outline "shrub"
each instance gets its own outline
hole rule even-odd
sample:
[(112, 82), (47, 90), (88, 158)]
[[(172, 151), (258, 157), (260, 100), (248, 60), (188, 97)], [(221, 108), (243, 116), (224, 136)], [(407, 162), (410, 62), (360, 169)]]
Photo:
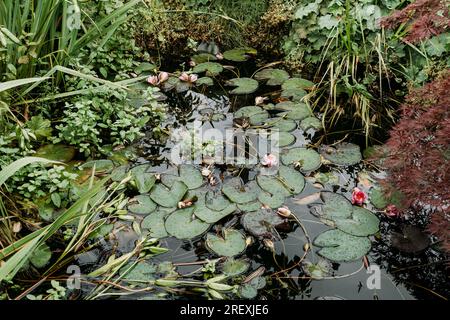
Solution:
[(450, 192), (448, 188), (450, 181), (449, 161), (450, 157), (450, 97), (448, 93), (450, 89), (450, 69), (445, 75), (421, 88), (412, 90), (401, 107), (401, 119), (390, 132), (390, 137), (386, 144), (390, 153), (384, 163), (388, 176), (385, 184), (390, 192), (396, 189), (404, 194), (403, 203), (404, 208), (412, 207), (418, 209), (430, 206), (435, 212), (429, 230), (439, 236), (443, 242), (443, 247), (450, 251), (450, 240), (449, 236), (450, 220), (449, 216), (450, 210)]

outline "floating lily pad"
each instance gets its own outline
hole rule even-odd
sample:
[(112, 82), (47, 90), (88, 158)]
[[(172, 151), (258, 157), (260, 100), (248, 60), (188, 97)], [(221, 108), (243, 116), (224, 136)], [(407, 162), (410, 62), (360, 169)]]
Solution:
[(378, 209), (384, 209), (388, 204), (388, 202), (386, 198), (383, 193), (382, 189), (378, 187), (376, 187), (371, 189), (369, 199), (370, 197), (370, 202)]
[(163, 238), (169, 236), (165, 228), (165, 218), (171, 213), (177, 209), (175, 208), (160, 208), (146, 216), (144, 220), (141, 223), (141, 229), (147, 229), (150, 237), (159, 238)]
[(89, 170), (89, 173), (95, 166), (95, 173), (107, 173), (111, 172), (114, 168), (114, 164), (113, 161), (105, 159), (101, 159), (99, 160), (95, 160), (89, 161), (80, 166), (81, 171), (82, 170)]
[(351, 219), (335, 219), (335, 223), (337, 228), (345, 232), (355, 236), (367, 236), (376, 233), (379, 229), (379, 220), (373, 213), (366, 209), (360, 207), (354, 206), (352, 215)]
[(256, 211), (260, 209), (261, 209), (262, 205), (259, 201), (252, 201), (252, 202), (241, 204), (239, 204), (237, 205), (238, 209), (245, 212), (246, 211)]
[(286, 165), (295, 164), (299, 163), (300, 168), (303, 172), (307, 172), (317, 170), (321, 165), (321, 161), (320, 156), (315, 150), (303, 148), (291, 148), (293, 149), (283, 150), (281, 157), (282, 163)]
[(343, 195), (331, 192), (321, 192), (321, 198), (324, 203), (321, 209), (321, 216), (326, 219), (332, 220), (334, 221), (340, 219), (346, 219), (350, 218), (353, 212), (353, 207), (349, 200), (346, 199)]
[(128, 204), (128, 210), (133, 213), (136, 214), (148, 214), (152, 212), (156, 209), (156, 205), (148, 195), (138, 195), (130, 200)]
[(191, 60), (197, 64), (199, 64), (210, 61), (215, 61), (217, 60), (216, 56), (208, 53), (201, 53), (191, 57)]
[(264, 123), (264, 125), (273, 129), (277, 129), (280, 131), (285, 132), (289, 132), (293, 131), (297, 128), (297, 124), (294, 120), (290, 119), (285, 119), (281, 117), (275, 117), (277, 118), (273, 118), (267, 119)]
[(209, 208), (203, 204), (198, 202), (195, 206), (194, 213), (197, 217), (204, 221), (208, 223), (215, 223), (220, 220), (236, 211), (237, 208), (235, 203), (230, 203), (225, 207), (223, 209), (217, 210), (213, 210)]
[(223, 71), (223, 66), (220, 64), (216, 62), (204, 62), (195, 66), (192, 71), (195, 73), (201, 73), (206, 72), (207, 76), (208, 75), (214, 76), (217, 75)]
[(298, 108), (293, 109), (289, 111), (281, 113), (278, 115), (288, 119), (297, 120), (302, 120), (311, 117), (312, 113), (311, 109), (305, 104), (298, 104)]
[(194, 83), (198, 86), (203, 85), (210, 86), (214, 85), (214, 82), (212, 78), (208, 77), (202, 77), (200, 78)]
[(176, 207), (178, 203), (183, 197), (188, 190), (187, 185), (180, 181), (175, 181), (170, 189), (166, 187), (161, 184), (156, 184), (153, 188), (150, 194), (151, 199), (155, 202), (161, 206), (166, 207)]
[(273, 195), (267, 192), (263, 191), (259, 193), (258, 198), (259, 202), (261, 203), (258, 208), (255, 209), (257, 210), (261, 208), (261, 204), (263, 204), (273, 209), (278, 208), (282, 206), (285, 200), (285, 196), (281, 194), (273, 194)]
[(154, 185), (156, 181), (156, 178), (154, 173), (150, 172), (151, 168), (151, 165), (147, 164), (143, 164), (145, 165), (140, 165), (133, 168), (130, 171), (133, 176), (134, 180), (135, 183), (139, 193), (148, 193)]
[(112, 181), (119, 182), (126, 178), (128, 176), (129, 166), (127, 165), (123, 165), (116, 168), (112, 171), (111, 176)]
[(285, 70), (268, 68), (257, 72), (254, 76), (256, 80), (267, 80), (266, 84), (270, 86), (275, 86), (283, 84), (288, 78), (289, 80), (289, 75)]
[(314, 279), (322, 279), (330, 274), (332, 270), (332, 266), (330, 262), (327, 260), (323, 259), (319, 259), (319, 261), (315, 264), (308, 260), (305, 260), (302, 264), (302, 268), (306, 274), (308, 276), (309, 276)]
[(54, 144), (56, 145), (50, 144), (52, 145), (45, 145), (39, 148), (33, 156), (45, 158), (50, 160), (62, 162), (66, 163), (73, 159), (77, 150), (73, 146), (69, 146), (60, 144)]
[(226, 51), (223, 53), (223, 57), (228, 60), (236, 62), (242, 62), (246, 61), (249, 57), (248, 54), (255, 54), (258, 52), (254, 49), (250, 48), (237, 48), (230, 50)]
[(189, 207), (184, 209), (178, 210), (169, 215), (165, 221), (165, 227), (168, 233), (173, 236), (179, 239), (191, 239), (199, 236), (206, 232), (209, 228), (210, 224), (204, 222), (193, 215), (194, 207)]
[(246, 248), (246, 242), (245, 235), (239, 231), (231, 229), (223, 229), (221, 237), (211, 233), (207, 234), (205, 243), (207, 248), (219, 256), (223, 256), (230, 257), (238, 255), (244, 252)]
[(311, 89), (314, 85), (315, 84), (310, 81), (305, 79), (299, 78), (293, 78), (286, 80), (282, 85), (282, 97), (291, 97), (295, 99), (300, 99), (304, 96), (306, 95), (306, 91), (307, 89)]
[(293, 190), (289, 190), (287, 186), (281, 182), (278, 176), (266, 175), (259, 175), (255, 178), (260, 188), (269, 193), (272, 195), (279, 195), (285, 197), (291, 196), (293, 194)]
[(357, 260), (361, 258), (368, 253), (371, 247), (371, 241), (366, 237), (356, 237), (337, 229), (329, 230), (322, 233), (317, 237), (315, 239), (313, 244), (322, 248), (317, 252), (322, 256), (334, 262), (347, 262)]
[(245, 213), (241, 218), (241, 223), (248, 232), (254, 236), (261, 237), (274, 238), (272, 233), (274, 228), (284, 223), (284, 219), (280, 217), (277, 213), (272, 210), (268, 209), (260, 209), (260, 210), (252, 212)]
[(241, 179), (237, 177), (229, 180), (224, 184), (222, 188), (222, 192), (233, 202), (239, 204), (243, 204), (251, 202), (257, 199), (257, 196), (260, 189), (247, 185), (244, 186)]
[(204, 182), (200, 170), (191, 165), (180, 165), (179, 169), (180, 181), (184, 183), (188, 188), (189, 189), (194, 189), (198, 188), (202, 186)]
[(29, 260), (34, 267), (39, 268), (37, 269), (42, 268), (46, 266), (50, 260), (52, 255), (51, 249), (49, 247), (46, 243), (43, 243), (37, 247), (31, 254)]
[(237, 87), (231, 91), (229, 92), (232, 94), (249, 94), (255, 92), (258, 88), (259, 85), (257, 81), (253, 79), (244, 77), (242, 78), (235, 78), (231, 79), (226, 82), (226, 85), (233, 86)]
[(415, 226), (410, 225), (406, 225), (402, 227), (401, 232), (392, 232), (390, 235), (390, 241), (392, 246), (404, 252), (410, 253), (414, 253), (422, 251), (427, 248), (430, 244), (430, 240), (428, 236), (419, 228)]
[(270, 141), (274, 140), (275, 141), (274, 146), (280, 147), (285, 147), (294, 144), (296, 140), (296, 137), (292, 134), (288, 132), (279, 131), (281, 132), (274, 133), (269, 136)]
[(304, 177), (301, 173), (294, 169), (290, 167), (285, 166), (281, 166), (280, 165), (278, 174), (281, 181), (288, 190), (295, 194), (300, 194), (303, 190), (305, 185), (305, 181)]
[(310, 117), (303, 119), (300, 124), (300, 128), (304, 131), (306, 131), (310, 129), (318, 130), (322, 129), (322, 123), (318, 118), (314, 117)]
[(356, 164), (361, 161), (362, 157), (359, 146), (351, 143), (341, 143), (334, 146), (322, 146), (319, 150), (322, 156), (327, 160), (336, 165), (348, 166)]
[(249, 269), (250, 265), (248, 261), (244, 259), (239, 259), (229, 258), (223, 263), (222, 267), (222, 271), (225, 275), (230, 276), (236, 276), (244, 273)]
[(206, 194), (205, 199), (205, 203), (206, 207), (212, 210), (219, 211), (225, 209), (232, 203), (219, 192), (208, 191)]
[(121, 280), (125, 280), (129, 282), (142, 282), (146, 283), (147, 282), (154, 281), (156, 276), (157, 270), (157, 265), (146, 261), (138, 262), (131, 270), (130, 268), (133, 262), (129, 263), (124, 266), (118, 271), (121, 276)]

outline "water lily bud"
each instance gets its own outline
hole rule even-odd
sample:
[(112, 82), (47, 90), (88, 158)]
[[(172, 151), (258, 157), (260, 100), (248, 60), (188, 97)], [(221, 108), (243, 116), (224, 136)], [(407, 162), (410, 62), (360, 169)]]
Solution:
[(390, 217), (397, 217), (401, 214), (400, 213), (397, 207), (393, 204), (389, 204), (386, 208), (385, 210), (385, 214)]
[(277, 212), (278, 214), (283, 217), (288, 218), (292, 216), (292, 212), (290, 211), (288, 207), (284, 206), (279, 208), (278, 207)]
[(157, 85), (159, 80), (157, 76), (151, 76), (147, 78), (147, 82), (152, 85), (156, 86)]
[(198, 77), (196, 74), (193, 74), (189, 76), (189, 82), (190, 82), (192, 83), (197, 81)]
[(159, 79), (159, 83), (161, 83), (167, 80), (168, 80), (169, 76), (170, 75), (166, 72), (160, 72), (158, 77)]
[(197, 66), (196, 65), (195, 61), (191, 60), (189, 62), (189, 66), (193, 67)]
[(275, 249), (273, 241), (268, 239), (264, 239), (263, 242), (266, 247), (272, 251), (276, 250)]
[(180, 75), (179, 79), (182, 81), (188, 82), (189, 80), (189, 75), (185, 72), (184, 72)]
[(246, 238), (246, 245), (249, 246), (253, 244), (254, 242), (254, 238), (250, 236)]
[(255, 105), (259, 105), (263, 104), (266, 99), (267, 101), (267, 97), (263, 97), (259, 96), (255, 98)]
[(224, 59), (223, 54), (219, 52), (220, 53), (218, 53), (214, 56), (219, 60), (223, 60)]
[(308, 251), (310, 247), (309, 243), (305, 243), (303, 247), (303, 249), (306, 253)]

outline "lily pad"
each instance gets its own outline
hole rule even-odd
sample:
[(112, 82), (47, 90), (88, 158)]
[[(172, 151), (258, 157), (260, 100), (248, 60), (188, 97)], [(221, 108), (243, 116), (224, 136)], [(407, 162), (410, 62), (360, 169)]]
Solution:
[(126, 178), (128, 174), (129, 168), (129, 166), (127, 165), (123, 165), (116, 168), (112, 171), (111, 176), (112, 181), (119, 182)]
[(214, 82), (212, 78), (208, 77), (201, 77), (195, 82), (196, 86), (207, 85), (205, 86), (210, 86), (214, 85)]
[(154, 212), (146, 216), (144, 220), (141, 223), (141, 229), (147, 229), (150, 237), (159, 238), (163, 238), (169, 236), (165, 228), (165, 218), (171, 213), (177, 209), (175, 208), (159, 208)]
[(350, 218), (353, 212), (353, 207), (349, 200), (343, 196), (343, 195), (331, 192), (322, 192), (320, 196), (324, 204), (321, 209), (321, 216), (326, 219), (332, 220), (334, 221), (340, 219), (346, 219)]
[(259, 193), (258, 198), (259, 202), (261, 202), (260, 206), (256, 210), (260, 208), (262, 203), (263, 204), (273, 209), (278, 208), (282, 206), (285, 200), (285, 196), (281, 194), (273, 194), (273, 195), (267, 192), (263, 191)]
[(252, 212), (245, 213), (241, 218), (241, 223), (246, 230), (251, 234), (256, 237), (273, 238), (273, 229), (278, 226), (284, 223), (284, 219), (280, 217), (277, 213), (272, 210), (268, 209), (260, 209), (260, 210)]
[(45, 145), (39, 148), (33, 156), (45, 158), (50, 160), (62, 162), (66, 163), (73, 159), (77, 150), (73, 146), (69, 146), (60, 144), (50, 145)]
[(315, 84), (310, 81), (305, 79), (299, 78), (293, 78), (286, 80), (282, 85), (282, 91), (283, 89), (281, 96), (284, 97), (291, 97), (295, 99), (300, 99), (304, 96), (306, 95), (306, 91), (307, 89), (311, 89), (314, 85)]
[(155, 280), (156, 275), (157, 271), (157, 265), (146, 261), (140, 261), (135, 266), (130, 269), (132, 263), (127, 264), (119, 270), (119, 274), (123, 277), (120, 278), (129, 282), (144, 282), (144, 283)]
[(205, 196), (205, 203), (206, 207), (212, 210), (218, 211), (223, 210), (228, 207), (232, 203), (219, 192), (208, 191)]
[(232, 229), (223, 229), (221, 237), (211, 233), (207, 234), (205, 243), (207, 248), (219, 256), (223, 256), (230, 257), (235, 256), (241, 254), (245, 251), (246, 247), (246, 242), (245, 235), (239, 231)]
[(228, 60), (236, 62), (242, 62), (246, 61), (249, 57), (248, 54), (255, 54), (258, 52), (254, 49), (250, 48), (236, 48), (223, 52), (223, 57)]
[(302, 264), (302, 268), (306, 274), (307, 275), (314, 279), (322, 279), (330, 274), (332, 270), (332, 266), (330, 262), (327, 260), (321, 258), (321, 259), (315, 264), (308, 260), (305, 260)]
[(250, 202), (242, 204), (237, 204), (238, 209), (244, 212), (249, 211), (256, 211), (260, 209), (261, 209), (262, 205), (263, 204), (258, 201), (254, 201)]
[(294, 120), (290, 119), (285, 119), (282, 117), (275, 117), (277, 118), (272, 118), (268, 119), (264, 122), (264, 126), (271, 127), (269, 128), (277, 129), (280, 131), (285, 132), (289, 132), (293, 131), (297, 128), (297, 124)]
[(285, 197), (291, 196), (293, 194), (293, 190), (288, 190), (288, 188), (283, 182), (282, 183), (278, 177), (279, 176), (265, 175), (259, 175), (255, 178), (260, 188), (269, 193), (272, 195), (279, 195)]
[(130, 200), (128, 204), (128, 209), (131, 213), (145, 215), (145, 214), (149, 214), (155, 210), (157, 206), (156, 205), (152, 200), (149, 195), (138, 195)]
[(314, 240), (313, 244), (322, 248), (317, 252), (322, 256), (334, 262), (348, 262), (360, 259), (361, 258), (368, 253), (371, 247), (371, 241), (366, 237), (357, 237), (346, 233), (337, 229), (329, 230), (322, 233)]
[(216, 61), (217, 59), (215, 55), (207, 53), (201, 53), (191, 57), (191, 60), (197, 64), (199, 64), (210, 61)]
[(155, 202), (161, 206), (166, 207), (176, 207), (187, 191), (188, 189), (185, 183), (179, 181), (175, 181), (170, 189), (166, 187), (161, 184), (156, 184), (153, 188), (150, 194), (151, 199)]
[(428, 236), (419, 228), (415, 226), (410, 225), (406, 225), (402, 227), (401, 232), (392, 232), (390, 235), (390, 241), (392, 246), (404, 252), (410, 253), (414, 253), (422, 251), (427, 248), (430, 244), (430, 240)]
[(303, 148), (291, 148), (293, 149), (283, 150), (281, 157), (282, 163), (286, 165), (295, 164), (300, 164), (300, 171), (307, 172), (317, 170), (321, 165), (321, 161), (320, 156), (315, 150)]
[(297, 120), (303, 120), (307, 118), (311, 117), (312, 113), (310, 107), (305, 104), (298, 104), (298, 108), (293, 109), (289, 111), (281, 113), (278, 115), (288, 119)]
[(226, 82), (226, 85), (233, 86), (237, 87), (231, 91), (229, 92), (232, 94), (249, 94), (255, 92), (258, 88), (259, 85), (257, 81), (253, 79), (244, 77), (242, 78), (235, 78), (231, 79)]
[(337, 228), (345, 232), (355, 236), (367, 236), (376, 233), (379, 229), (379, 220), (373, 213), (366, 209), (360, 207), (354, 206), (352, 215), (351, 219), (336, 219), (335, 222)]
[(259, 188), (255, 188), (251, 185), (244, 185), (239, 177), (236, 177), (229, 180), (223, 185), (222, 190), (223, 194), (229, 198), (233, 202), (239, 204), (243, 204), (251, 202), (257, 199), (258, 191), (259, 193)]
[(192, 71), (195, 73), (201, 73), (206, 72), (207, 76), (208, 75), (214, 76), (217, 75), (223, 71), (223, 66), (220, 64), (216, 62), (204, 62), (195, 66)]
[(135, 183), (139, 193), (148, 193), (154, 185), (156, 181), (156, 178), (154, 173), (150, 172), (151, 168), (152, 167), (148, 164), (143, 164), (145, 165), (140, 165), (133, 168), (130, 171), (133, 176), (134, 180)]
[(296, 137), (292, 134), (288, 132), (287, 132), (279, 131), (281, 132), (274, 133), (269, 136), (269, 138), (270, 142), (273, 138), (275, 140), (275, 144), (274, 145), (281, 148), (281, 147), (285, 147), (294, 144), (296, 140)]
[(197, 203), (194, 210), (194, 214), (199, 218), (204, 221), (208, 223), (215, 223), (220, 220), (236, 211), (237, 207), (236, 208), (236, 204), (232, 203), (229, 204), (224, 208), (220, 210), (213, 210), (204, 205), (200, 203)]
[(300, 124), (300, 128), (304, 131), (306, 131), (310, 129), (318, 130), (322, 129), (322, 123), (318, 118), (314, 117), (308, 117), (304, 119), (303, 119)]
[(173, 236), (179, 239), (192, 239), (201, 235), (206, 232), (211, 225), (197, 218), (193, 214), (194, 207), (189, 207), (184, 209), (178, 210), (169, 215), (165, 221), (165, 227), (168, 233)]
[(327, 160), (336, 165), (346, 166), (355, 165), (361, 161), (362, 157), (359, 146), (351, 143), (347, 143), (343, 142), (334, 146), (322, 146), (319, 150), (322, 156)]
[(42, 268), (46, 266), (50, 260), (52, 255), (51, 249), (49, 247), (46, 243), (43, 243), (37, 247), (31, 254), (29, 259), (32, 265), (37, 268)]
[(250, 265), (248, 261), (244, 259), (239, 259), (229, 258), (223, 263), (222, 267), (222, 271), (225, 275), (230, 276), (236, 276), (244, 273), (249, 269)]
[(181, 165), (179, 168), (180, 181), (184, 183), (188, 188), (189, 189), (194, 189), (198, 188), (202, 186), (204, 182), (200, 170), (191, 165)]
[(96, 174), (103, 173), (107, 173), (111, 172), (114, 168), (114, 164), (113, 161), (106, 159), (101, 159), (99, 160), (95, 160), (89, 161), (80, 166), (81, 171), (82, 170), (86, 170), (90, 172), (95, 166), (95, 172)]
[(298, 194), (302, 192), (305, 186), (305, 181), (304, 177), (301, 173), (294, 169), (290, 167), (285, 166), (281, 166), (280, 165), (278, 175), (279, 173), (279, 178), (287, 189), (295, 194)]
[(289, 79), (289, 75), (285, 70), (277, 69), (267, 68), (256, 73), (254, 77), (257, 80), (267, 80), (266, 84), (270, 86), (274, 86), (281, 85), (288, 79)]

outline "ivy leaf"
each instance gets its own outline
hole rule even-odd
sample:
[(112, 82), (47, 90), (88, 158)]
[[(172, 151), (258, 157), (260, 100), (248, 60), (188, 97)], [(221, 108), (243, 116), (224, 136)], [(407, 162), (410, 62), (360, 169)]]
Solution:
[(332, 29), (337, 26), (338, 26), (339, 22), (339, 20), (331, 15), (329, 14), (319, 17), (318, 22), (320, 28)]

